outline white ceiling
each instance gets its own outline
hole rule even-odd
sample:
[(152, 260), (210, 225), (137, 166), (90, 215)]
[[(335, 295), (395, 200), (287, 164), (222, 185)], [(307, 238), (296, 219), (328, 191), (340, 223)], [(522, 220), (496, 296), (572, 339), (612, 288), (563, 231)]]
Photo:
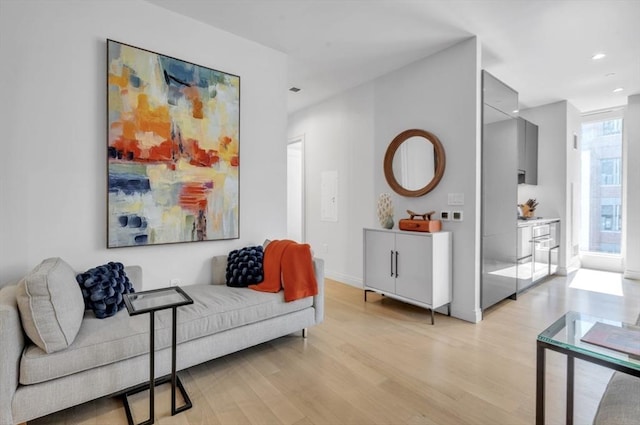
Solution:
[[(478, 36), (482, 46), (482, 67), (519, 92), (521, 108), (533, 107), (566, 99), (583, 112), (610, 108), (626, 104), (627, 95), (640, 94), (640, 0), (146, 0), (152, 3), (285, 53), (288, 57), (288, 84), (302, 89), (298, 94), (288, 93), (289, 112), (293, 112), (434, 53), (474, 35)], [(599, 51), (608, 55), (598, 62), (591, 59)], [(618, 87), (625, 89), (618, 94), (611, 91)]]

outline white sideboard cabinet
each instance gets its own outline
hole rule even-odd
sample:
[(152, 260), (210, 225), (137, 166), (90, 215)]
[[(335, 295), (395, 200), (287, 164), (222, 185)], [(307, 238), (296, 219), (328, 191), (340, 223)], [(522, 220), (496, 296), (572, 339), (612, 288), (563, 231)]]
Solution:
[(450, 232), (425, 233), (365, 228), (363, 232), (364, 250), (364, 295), (366, 303), (368, 292), (376, 292), (395, 299), (429, 309), (431, 310), (431, 323), (434, 324), (434, 309), (447, 305), (449, 310), (452, 299), (452, 236)]

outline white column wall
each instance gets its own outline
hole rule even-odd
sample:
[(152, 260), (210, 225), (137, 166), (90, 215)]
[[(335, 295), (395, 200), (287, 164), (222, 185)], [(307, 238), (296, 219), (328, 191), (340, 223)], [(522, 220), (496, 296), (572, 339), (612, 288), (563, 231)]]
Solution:
[[(450, 210), (462, 211), (464, 220), (460, 222), (443, 221), (443, 230), (453, 231), (453, 292), (452, 315), (473, 322), (480, 321), (479, 290), (480, 184), (479, 150), (481, 133), (480, 128), (480, 60), (479, 43), (476, 38), (472, 38), (376, 80), (375, 117), (375, 194), (386, 192), (391, 193), (396, 212), (395, 221), (407, 216), (406, 209), (419, 212)], [(382, 170), (383, 159), (388, 145), (397, 134), (411, 128), (425, 129), (433, 133), (442, 141), (446, 155), (446, 170), (441, 182), (433, 191), (419, 198), (406, 198), (393, 193), (385, 179)], [(464, 194), (464, 206), (448, 206), (448, 193)]]
[[(565, 239), (562, 241), (561, 250), (565, 250), (564, 264), (560, 266), (559, 274), (565, 274), (570, 270), (580, 267), (579, 249), (581, 222), (581, 153), (580, 149), (581, 123), (580, 113), (575, 106), (567, 101), (566, 116), (566, 156), (567, 160), (566, 189), (566, 216), (563, 222)], [(574, 135), (579, 139), (575, 149), (574, 147)]]
[(625, 206), (626, 210), (626, 244), (624, 268), (624, 276), (627, 278), (640, 280), (640, 165), (640, 119), (640, 93), (628, 97), (627, 109), (624, 122), (624, 131), (626, 142), (626, 184), (624, 189), (626, 198)]

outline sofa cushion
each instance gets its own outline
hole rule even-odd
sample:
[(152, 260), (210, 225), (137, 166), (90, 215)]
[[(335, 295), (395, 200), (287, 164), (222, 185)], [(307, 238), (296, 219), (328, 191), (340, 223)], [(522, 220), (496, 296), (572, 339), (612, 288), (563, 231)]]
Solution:
[(263, 260), (264, 254), (262, 246), (249, 246), (238, 250), (234, 250), (230, 252), (227, 259), (226, 274), (226, 285), (233, 287), (246, 287), (252, 284), (262, 282), (264, 273), (263, 270)]
[[(124, 309), (112, 317), (102, 320), (96, 319), (91, 311), (85, 314), (83, 324), (74, 343), (66, 350), (48, 355), (38, 347), (31, 345), (24, 351), (20, 365), (20, 383), (27, 385), (45, 381), (148, 353), (149, 327), (149, 314), (130, 316)], [(285, 304), (283, 293), (263, 293), (244, 288), (234, 288), (218, 285), (191, 285), (182, 288), (195, 302), (177, 309), (177, 344), (230, 329), (312, 307), (313, 298), (310, 297)], [(171, 346), (171, 310), (163, 310), (155, 313), (155, 346), (157, 350)]]
[(45, 352), (52, 353), (66, 348), (73, 343), (80, 328), (84, 312), (84, 300), (75, 279), (75, 273), (71, 267), (60, 258), (50, 258), (43, 261), (21, 280), (18, 285), (16, 296), (24, 331), (31, 340), (35, 344)]
[(593, 423), (595, 425), (630, 425), (637, 424), (640, 417), (640, 378), (636, 377), (620, 372), (614, 372), (599, 404)]
[(123, 296), (125, 294), (134, 292), (133, 287), (125, 271), (122, 263), (116, 262), (109, 262), (109, 263), (90, 269), (83, 273), (77, 275), (76, 279), (81, 289), (85, 304), (86, 309), (91, 309), (97, 318), (101, 319), (113, 316), (125, 306)]

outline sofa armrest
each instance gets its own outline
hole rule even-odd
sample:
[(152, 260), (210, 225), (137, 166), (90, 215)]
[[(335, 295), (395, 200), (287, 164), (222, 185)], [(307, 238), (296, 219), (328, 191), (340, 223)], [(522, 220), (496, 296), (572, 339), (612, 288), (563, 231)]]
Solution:
[(124, 270), (126, 274), (134, 288), (135, 291), (138, 292), (142, 291), (142, 270), (141, 266), (134, 265), (132, 266), (124, 266)]
[(227, 255), (220, 255), (212, 257), (211, 268), (212, 266), (212, 279), (211, 284), (216, 285), (226, 285), (226, 275), (227, 259)]
[(314, 257), (313, 260), (314, 271), (317, 283), (318, 289), (318, 294), (314, 298), (313, 302), (315, 310), (315, 324), (317, 325), (323, 322), (324, 316), (324, 260), (321, 258)]
[[(316, 311), (315, 316), (316, 325), (322, 322), (324, 318), (324, 260), (314, 256), (313, 261), (314, 272), (318, 287), (318, 294), (314, 297), (313, 304)], [(212, 257), (212, 263), (211, 261), (212, 273), (212, 284), (217, 285), (226, 285), (226, 277), (227, 255), (220, 255)]]
[[(313, 304), (316, 311), (316, 325), (322, 322), (324, 318), (324, 261), (322, 258), (314, 257), (313, 262), (314, 271), (318, 287), (318, 295), (314, 296)], [(226, 285), (226, 277), (227, 255), (213, 256), (211, 261), (212, 279), (211, 283), (215, 285)]]
[(0, 291), (0, 403), (0, 424), (13, 424), (12, 409), (12, 404), (13, 398), (19, 383), (19, 370), (21, 357), (25, 344), (25, 338), (16, 301), (16, 293), (17, 285), (3, 287)]

